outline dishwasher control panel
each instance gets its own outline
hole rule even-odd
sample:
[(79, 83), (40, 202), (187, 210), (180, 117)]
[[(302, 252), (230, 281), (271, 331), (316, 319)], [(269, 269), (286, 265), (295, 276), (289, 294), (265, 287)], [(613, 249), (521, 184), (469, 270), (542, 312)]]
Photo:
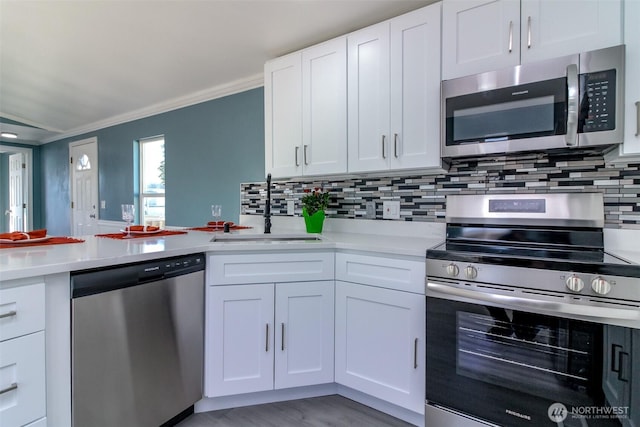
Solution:
[(149, 261), (78, 271), (71, 273), (71, 290), (72, 298), (76, 298), (95, 294), (128, 287), (150, 282), (197, 272), (205, 269), (205, 256), (202, 252), (197, 254), (166, 258)]

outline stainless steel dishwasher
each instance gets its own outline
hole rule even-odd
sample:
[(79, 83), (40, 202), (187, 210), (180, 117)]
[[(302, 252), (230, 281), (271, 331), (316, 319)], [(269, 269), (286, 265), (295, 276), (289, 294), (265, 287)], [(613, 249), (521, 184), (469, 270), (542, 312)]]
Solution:
[(204, 278), (205, 258), (204, 253), (120, 266), (113, 268), (75, 272), (71, 274), (72, 348), (72, 418), (74, 427), (154, 427), (176, 420), (193, 411), (193, 404), (202, 398), (203, 385), (204, 308)]

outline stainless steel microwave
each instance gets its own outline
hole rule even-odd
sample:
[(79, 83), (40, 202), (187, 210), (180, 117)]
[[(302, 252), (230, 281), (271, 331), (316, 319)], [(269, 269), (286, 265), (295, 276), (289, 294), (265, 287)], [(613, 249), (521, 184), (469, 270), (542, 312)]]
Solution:
[(448, 80), (442, 81), (442, 156), (446, 158), (526, 151), (540, 151), (560, 148), (583, 147), (617, 144), (623, 142), (624, 74), (625, 50), (624, 44), (614, 47)]

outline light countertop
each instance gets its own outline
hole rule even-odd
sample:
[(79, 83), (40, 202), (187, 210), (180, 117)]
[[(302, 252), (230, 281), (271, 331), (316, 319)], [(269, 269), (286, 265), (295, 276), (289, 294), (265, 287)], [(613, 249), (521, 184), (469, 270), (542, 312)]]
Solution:
[[(215, 233), (189, 230), (187, 234), (158, 237), (151, 236), (143, 238), (123, 240), (91, 236), (80, 236), (86, 241), (81, 243), (6, 249), (0, 249), (0, 280), (9, 280), (95, 268), (202, 252), (218, 253), (243, 252), (321, 250), (355, 251), (378, 255), (425, 259), (426, 250), (443, 242), (445, 237), (445, 225), (441, 223), (339, 219), (328, 218), (319, 241), (256, 241), (210, 242)], [(634, 263), (640, 264), (640, 230), (621, 230), (605, 229), (605, 249), (610, 253)], [(272, 218), (272, 235), (305, 235), (303, 218), (276, 216)], [(254, 227), (246, 230), (232, 231), (232, 235), (263, 235), (263, 217), (254, 215), (240, 217), (240, 223)]]
[[(325, 230), (318, 241), (267, 242), (251, 241), (225, 242), (211, 242), (214, 233), (210, 232), (188, 230), (187, 234), (150, 237), (123, 240), (91, 236), (77, 236), (85, 242), (56, 245), (32, 246), (22, 248), (0, 249), (0, 280), (9, 280), (116, 265), (201, 252), (227, 253), (232, 252), (320, 250), (348, 250), (424, 259), (427, 249), (444, 241), (444, 224), (401, 224), (400, 228), (390, 221), (368, 221), (348, 220), (348, 225), (337, 219), (325, 222)], [(272, 235), (304, 235), (304, 230), (301, 218), (273, 217)], [(231, 234), (263, 234), (262, 217), (255, 216), (241, 218), (241, 224), (255, 226), (251, 229), (234, 231)], [(344, 232), (346, 226), (351, 232)]]

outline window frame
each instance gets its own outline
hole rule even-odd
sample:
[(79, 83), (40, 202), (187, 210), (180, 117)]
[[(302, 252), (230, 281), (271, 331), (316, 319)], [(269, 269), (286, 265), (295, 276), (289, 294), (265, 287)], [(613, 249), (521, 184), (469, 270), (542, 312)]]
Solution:
[[(140, 224), (145, 225), (153, 225), (163, 228), (166, 222), (166, 190), (164, 187), (161, 193), (151, 192), (144, 192), (145, 184), (144, 172), (145, 170), (145, 161), (144, 150), (146, 144), (162, 142), (163, 152), (162, 160), (166, 163), (166, 159), (164, 153), (164, 147), (166, 143), (164, 135), (159, 135), (153, 137), (143, 138), (138, 140), (138, 175), (137, 179), (138, 183), (138, 194), (137, 199), (139, 210), (139, 214)], [(145, 213), (145, 201), (150, 198), (158, 199), (159, 198), (163, 199), (163, 214), (161, 218), (157, 216), (150, 216)]]

